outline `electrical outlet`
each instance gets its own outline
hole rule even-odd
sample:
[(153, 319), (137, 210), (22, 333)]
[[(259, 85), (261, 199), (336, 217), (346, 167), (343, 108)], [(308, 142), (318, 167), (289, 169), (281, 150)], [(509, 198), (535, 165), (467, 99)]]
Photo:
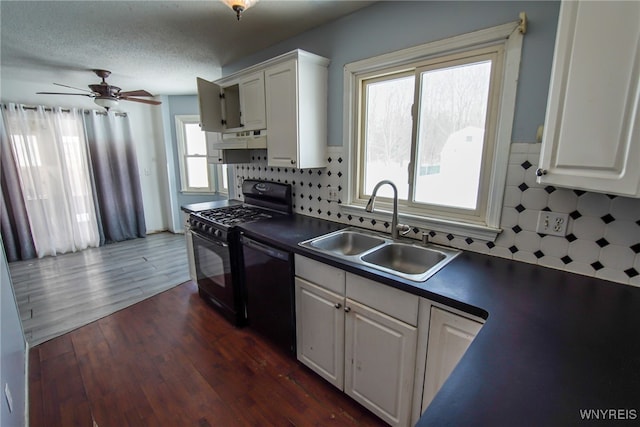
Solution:
[(568, 213), (557, 213), (546, 211), (541, 211), (539, 214), (536, 230), (538, 233), (550, 235), (562, 236), (566, 236), (568, 223)]
[(5, 387), (4, 389), (6, 400), (8, 405), (9, 413), (11, 413), (13, 409), (13, 401), (11, 393), (9, 387), (8, 383), (5, 383)]
[(339, 199), (338, 189), (334, 187), (329, 186), (327, 189), (328, 193), (327, 200), (330, 201), (338, 201)]

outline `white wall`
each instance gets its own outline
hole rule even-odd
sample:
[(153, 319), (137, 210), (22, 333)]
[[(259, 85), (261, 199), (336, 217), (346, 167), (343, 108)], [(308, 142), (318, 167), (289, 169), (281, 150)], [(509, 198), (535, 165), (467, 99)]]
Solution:
[(167, 181), (167, 157), (165, 151), (163, 126), (161, 108), (144, 104), (128, 103), (124, 108), (129, 116), (133, 140), (136, 145), (136, 151), (139, 170), (147, 232), (167, 231), (169, 218), (166, 212), (168, 188)]
[[(18, 312), (3, 245), (0, 243), (0, 285), (1, 289), (0, 298), (0, 382), (1, 389), (0, 416), (0, 426), (13, 427), (25, 426), (27, 413), (26, 400), (27, 381), (26, 370), (27, 345)], [(9, 389), (12, 399), (12, 411), (10, 412), (5, 393), (5, 386)]]

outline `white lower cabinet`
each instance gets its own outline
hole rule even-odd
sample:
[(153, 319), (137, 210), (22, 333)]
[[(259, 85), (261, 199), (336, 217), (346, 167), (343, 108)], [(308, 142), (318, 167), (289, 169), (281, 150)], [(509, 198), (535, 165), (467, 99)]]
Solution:
[(419, 329), (428, 330), (428, 334), (419, 340), (416, 370), (416, 377), (422, 380), (416, 382), (413, 416), (412, 420), (414, 424), (426, 409), (469, 347), (483, 325), (482, 319), (472, 319), (466, 315), (454, 313), (452, 309), (446, 309), (436, 306), (430, 301), (422, 298), (420, 302), (420, 316)]
[(187, 253), (188, 262), (189, 274), (190, 279), (195, 283), (197, 282), (197, 276), (195, 263), (193, 243), (193, 239), (192, 234), (190, 230), (189, 220), (190, 214), (186, 212), (183, 212), (183, 220), (185, 233), (185, 238)]
[(425, 382), (422, 405), (425, 409), (442, 386), (462, 357), (481, 328), (483, 324), (432, 306), (429, 332), (425, 376)]
[(298, 359), (336, 387), (342, 389), (344, 372), (344, 334), (345, 316), (342, 307), (344, 303), (344, 297), (300, 278), (296, 277), (295, 282), (297, 353)]
[(296, 311), (297, 355), (298, 359), (328, 381), (393, 426), (410, 426), (417, 334), (418, 297), (297, 255), (295, 288), (296, 298)]
[(297, 357), (303, 363), (392, 426), (413, 426), (457, 364), (482, 326), (482, 320), (397, 289), (344, 271), (296, 254), (295, 259), (296, 277), (295, 281), (296, 311)]
[(348, 311), (345, 322), (345, 369), (344, 392), (369, 409), (389, 424), (395, 426), (408, 426), (410, 421), (412, 393), (413, 389), (417, 334), (415, 326), (409, 325), (385, 314), (347, 298), (346, 305)]

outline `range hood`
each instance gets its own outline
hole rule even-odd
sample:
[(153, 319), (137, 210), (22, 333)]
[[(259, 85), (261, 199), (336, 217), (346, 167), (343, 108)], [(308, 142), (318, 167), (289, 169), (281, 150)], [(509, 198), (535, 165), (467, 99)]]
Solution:
[(226, 133), (222, 134), (222, 138), (214, 144), (217, 149), (267, 149), (267, 130), (254, 130), (252, 131), (245, 131), (233, 133)]

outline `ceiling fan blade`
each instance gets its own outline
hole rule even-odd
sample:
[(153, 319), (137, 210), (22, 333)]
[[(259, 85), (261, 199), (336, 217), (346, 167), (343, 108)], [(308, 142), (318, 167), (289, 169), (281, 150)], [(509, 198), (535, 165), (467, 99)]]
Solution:
[(161, 103), (160, 101), (150, 100), (136, 98), (132, 98), (124, 96), (119, 98), (121, 100), (131, 101), (148, 104), (153, 105), (160, 105)]
[(86, 92), (91, 92), (91, 91), (84, 89), (74, 87), (62, 84), (56, 83), (52, 83), (55, 85), (56, 85), (69, 88)]
[(132, 91), (120, 92), (119, 95), (124, 96), (138, 96), (149, 97), (153, 97), (154, 95), (145, 90), (136, 90)]
[(95, 96), (88, 94), (69, 93), (68, 93), (48, 92), (38, 92), (35, 94), (42, 94), (61, 95), (68, 95), (85, 96), (93, 98)]

